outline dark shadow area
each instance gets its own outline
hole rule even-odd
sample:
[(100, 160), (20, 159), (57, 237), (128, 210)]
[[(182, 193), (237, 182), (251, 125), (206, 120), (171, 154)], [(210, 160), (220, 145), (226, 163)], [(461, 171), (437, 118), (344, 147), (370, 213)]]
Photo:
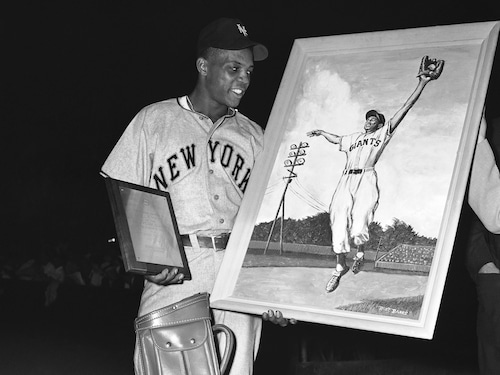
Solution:
[[(0, 317), (4, 323), (0, 343), (2, 375), (85, 374), (94, 375), (133, 374), (132, 358), (135, 339), (133, 325), (140, 297), (140, 282), (134, 283), (132, 287), (103, 282), (100, 286), (82, 286), (69, 282), (60, 284), (55, 301), (45, 308), (48, 281), (27, 281), (3, 278), (0, 282)], [(255, 366), (255, 375), (374, 374), (477, 374), (475, 327), (475, 290), (464, 265), (463, 243), (465, 219), (463, 219), (451, 261), (434, 337), (430, 340), (412, 338), (304, 322), (284, 328), (265, 322), (261, 346)]]

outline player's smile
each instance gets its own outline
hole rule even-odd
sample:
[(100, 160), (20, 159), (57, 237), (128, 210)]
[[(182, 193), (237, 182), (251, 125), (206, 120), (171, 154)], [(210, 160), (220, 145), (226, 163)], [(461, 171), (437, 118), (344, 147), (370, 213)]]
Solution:
[(238, 97), (241, 99), (244, 96), (246, 89), (237, 88), (233, 88), (231, 91)]

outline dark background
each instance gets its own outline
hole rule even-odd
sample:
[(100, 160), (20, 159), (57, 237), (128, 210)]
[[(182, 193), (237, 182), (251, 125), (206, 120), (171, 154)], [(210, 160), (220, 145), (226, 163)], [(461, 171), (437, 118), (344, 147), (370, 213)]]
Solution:
[[(0, 6), (0, 26), (3, 69), (1, 81), (2, 147), (2, 241), (0, 252), (31, 253), (64, 242), (77, 251), (103, 246), (115, 233), (104, 184), (99, 175), (99, 169), (127, 124), (140, 108), (153, 102), (189, 93), (196, 80), (194, 45), (200, 28), (213, 19), (222, 16), (238, 17), (245, 23), (252, 39), (262, 42), (270, 49), (269, 59), (257, 64), (252, 84), (240, 107), (242, 112), (265, 127), (295, 38), (299, 38), (497, 20), (500, 16), (496, 1), (442, 1), (434, 2), (410, 1), (388, 2), (366, 1), (212, 1), (64, 1), (22, 1)], [(439, 320), (436, 339), (430, 342), (393, 338), (375, 334), (367, 336), (361, 332), (305, 324), (287, 331), (265, 326), (262, 357), (258, 365), (261, 375), (275, 354), (278, 368), (289, 357), (281, 348), (300, 348), (298, 337), (311, 338), (305, 332), (318, 334), (318, 342), (330, 345), (361, 347), (369, 341), (375, 349), (381, 341), (394, 349), (409, 351), (415, 344), (424, 354), (445, 346), (453, 348), (461, 340), (463, 352), (473, 353), (474, 291), (462, 265), (463, 255), (458, 244), (453, 256)], [(487, 97), (487, 120), (500, 118), (500, 64), (496, 56)], [(2, 295), (16, 295), (16, 303), (2, 299), (3, 308), (8, 304), (12, 315), (30, 309), (18, 301), (36, 294), (34, 290), (24, 286), (23, 293), (14, 288)], [(117, 294), (105, 297), (127, 310), (121, 317), (132, 318), (138, 301), (128, 295), (125, 303)], [(88, 311), (68, 302), (79, 319), (86, 319)], [(90, 337), (82, 334), (79, 341), (82, 349), (92, 347)], [(128, 361), (128, 350), (125, 355), (115, 354), (116, 361)], [(56, 338), (75, 344), (69, 337), (62, 334)], [(51, 332), (42, 332), (43, 337), (51, 337)], [(40, 335), (31, 331), (33, 340)]]
[[(500, 19), (500, 13), (495, 1), (475, 1), (462, 4), (452, 1), (432, 3), (403, 1), (379, 3), (375, 1), (311, 2), (260, 1), (246, 2), (196, 0), (182, 3), (164, 0), (145, 2), (92, 1), (78, 2), (58, 1), (40, 2), (26, 1), (4, 7), (1, 12), (3, 62), (1, 92), (3, 134), (2, 159), (3, 188), (7, 189), (2, 218), (5, 222), (4, 247), (35, 246), (41, 241), (51, 242), (58, 238), (79, 242), (102, 242), (115, 235), (104, 185), (98, 173), (102, 164), (126, 126), (139, 109), (150, 103), (190, 92), (196, 80), (194, 45), (201, 26), (219, 16), (237, 16), (244, 21), (252, 38), (268, 46), (270, 53), (268, 60), (257, 64), (252, 85), (239, 108), (242, 112), (262, 125), (266, 125), (294, 39), (308, 37), (493, 20)], [(491, 118), (499, 116), (500, 68), (496, 62), (491, 80), (488, 111)]]

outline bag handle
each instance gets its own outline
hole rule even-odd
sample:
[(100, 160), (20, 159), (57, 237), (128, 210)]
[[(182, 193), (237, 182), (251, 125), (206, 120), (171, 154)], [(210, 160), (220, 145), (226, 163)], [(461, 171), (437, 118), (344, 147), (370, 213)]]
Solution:
[(223, 324), (214, 324), (212, 327), (214, 334), (220, 332), (224, 333), (226, 338), (225, 347), (222, 357), (220, 367), (220, 374), (224, 374), (229, 363), (234, 346), (234, 334), (230, 328)]

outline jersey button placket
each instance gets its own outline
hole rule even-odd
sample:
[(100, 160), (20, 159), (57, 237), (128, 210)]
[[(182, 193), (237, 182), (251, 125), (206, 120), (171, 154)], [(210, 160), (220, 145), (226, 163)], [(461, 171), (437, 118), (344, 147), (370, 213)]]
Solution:
[[(208, 172), (209, 185), (213, 187), (216, 187), (215, 182), (216, 174), (214, 169), (209, 167)], [(221, 198), (220, 194), (213, 191), (211, 194), (215, 207), (222, 203), (221, 202)], [(213, 218), (216, 220), (217, 224), (216, 226), (223, 224), (225, 222), (224, 218), (219, 217), (218, 219)], [(215, 190), (217, 189), (212, 189)]]
[[(210, 166), (208, 170), (209, 181), (210, 185), (214, 188), (216, 188), (212, 190), (212, 196), (214, 206), (219, 207), (219, 213), (222, 213), (224, 216), (224, 211), (220, 210), (220, 206), (224, 204), (225, 200), (225, 196), (221, 195), (213, 190), (217, 190), (217, 185), (213, 183), (216, 181), (216, 175), (222, 173), (226, 173), (222, 170), (219, 169), (223, 167), (217, 164), (215, 164)], [(214, 216), (214, 218), (217, 222), (216, 227), (225, 223), (225, 218), (220, 216), (217, 220)], [(215, 124), (215, 126), (211, 129), (214, 133), (218, 127), (224, 122), (221, 120)], [(210, 150), (208, 150), (208, 151), (210, 155)], [(210, 164), (210, 160), (207, 162)], [(210, 134), (210, 139), (212, 139), (211, 136)]]

